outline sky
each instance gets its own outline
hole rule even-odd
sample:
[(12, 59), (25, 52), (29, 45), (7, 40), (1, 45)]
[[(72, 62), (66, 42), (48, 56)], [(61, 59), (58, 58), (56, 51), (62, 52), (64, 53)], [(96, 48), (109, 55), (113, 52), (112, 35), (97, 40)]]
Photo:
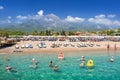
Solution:
[[(27, 19), (36, 19), (40, 18), (40, 19), (44, 16), (43, 20), (44, 19), (49, 15), (49, 20), (57, 20), (52, 18), (59, 18), (59, 20), (71, 22), (85, 22), (83, 21), (90, 22), (99, 24), (112, 25), (120, 25), (120, 0), (0, 0), (0, 24), (6, 23), (19, 23)], [(53, 19), (50, 19), (51, 18)]]

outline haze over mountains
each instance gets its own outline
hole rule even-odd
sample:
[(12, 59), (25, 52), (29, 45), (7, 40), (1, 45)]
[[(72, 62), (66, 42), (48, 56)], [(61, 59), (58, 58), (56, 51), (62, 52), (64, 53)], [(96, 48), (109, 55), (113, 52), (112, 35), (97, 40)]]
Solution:
[(67, 16), (66, 18), (62, 19), (54, 14), (53, 13), (45, 15), (43, 14), (44, 12), (45, 11), (41, 10), (35, 15), (31, 15), (25, 16), (20, 15), (16, 16), (16, 19), (13, 23), (10, 17), (8, 17), (8, 19), (4, 22), (0, 22), (0, 28), (5, 29), (16, 30), (31, 31), (36, 30), (40, 30), (53, 29), (59, 31), (63, 29), (66, 30), (76, 30), (74, 31), (83, 30), (92, 31), (97, 30), (114, 29), (116, 29), (120, 27), (120, 21), (113, 19), (117, 16), (115, 15), (110, 14), (108, 15), (102, 14), (95, 16), (91, 18), (86, 18), (88, 19), (79, 17)]

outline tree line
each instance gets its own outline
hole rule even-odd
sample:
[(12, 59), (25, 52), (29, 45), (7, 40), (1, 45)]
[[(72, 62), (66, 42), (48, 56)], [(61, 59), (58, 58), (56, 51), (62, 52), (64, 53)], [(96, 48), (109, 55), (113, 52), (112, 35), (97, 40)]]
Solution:
[[(56, 36), (60, 35), (67, 36), (71, 36), (76, 34), (76, 31), (70, 30), (72, 31), (66, 31), (63, 29), (60, 31), (56, 31), (52, 29), (53, 30), (43, 30), (45, 31), (34, 30), (31, 32), (27, 32), (19, 30), (6, 30), (0, 29), (0, 37), (5, 37), (3, 36), (9, 37), (11, 35), (19, 36), (20, 35), (31, 35), (38, 36), (36, 35), (43, 36), (54, 36), (52, 35)], [(97, 35), (110, 35), (111, 36), (115, 34), (113, 33), (120, 33), (120, 28), (116, 29), (118, 30), (105, 30), (93, 31), (95, 32), (91, 31), (83, 31), (85, 32), (89, 32), (90, 34), (93, 33)]]

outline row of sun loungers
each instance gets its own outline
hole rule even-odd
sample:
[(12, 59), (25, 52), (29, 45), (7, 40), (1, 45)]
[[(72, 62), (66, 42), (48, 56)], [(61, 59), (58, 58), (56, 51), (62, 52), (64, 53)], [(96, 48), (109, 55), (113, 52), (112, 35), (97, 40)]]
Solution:
[[(79, 43), (75, 44), (71, 42), (72, 43), (68, 43), (68, 42), (61, 44), (63, 43), (53, 43), (55, 42), (51, 43), (52, 44), (48, 47), (55, 48), (57, 48), (58, 46), (58, 48), (63, 46), (64, 47), (70, 47), (68, 46), (75, 47), (79, 47), (77, 48), (86, 47), (94, 47), (92, 46), (100, 47), (100, 44), (86, 43)], [(23, 48), (21, 49), (28, 48), (33, 48), (33, 45), (31, 44), (28, 45), (28, 44), (24, 45), (21, 45), (21, 47), (17, 45), (15, 47), (16, 49)], [(47, 46), (45, 42), (43, 42), (36, 45), (38, 48), (46, 48)]]
[[(33, 48), (33, 45), (31, 44), (27, 45), (21, 45), (22, 50), (24, 48)], [(15, 44), (15, 48), (18, 49), (21, 47), (17, 45), (16, 46)]]
[(58, 47), (64, 46), (65, 47), (71, 46), (72, 47), (79, 47), (77, 48), (84, 47), (91, 47), (95, 46), (100, 47), (100, 44), (96, 44), (96, 45), (92, 43), (79, 43), (76, 45), (73, 43), (63, 43), (65, 44), (59, 43), (52, 43), (51, 47), (53, 48)]
[[(20, 49), (29, 48), (33, 48), (33, 45), (31, 44), (28, 45), (28, 44), (24, 45), (21, 45), (21, 47), (17, 45), (15, 45), (16, 50), (17, 49), (22, 48)], [(38, 48), (46, 48), (47, 47), (45, 43), (41, 43), (37, 44)]]

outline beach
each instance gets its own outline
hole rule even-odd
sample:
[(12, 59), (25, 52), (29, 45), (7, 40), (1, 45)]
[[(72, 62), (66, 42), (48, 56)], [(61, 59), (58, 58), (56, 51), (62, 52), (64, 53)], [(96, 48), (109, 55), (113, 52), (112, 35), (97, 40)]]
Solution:
[[(86, 50), (85, 51), (104, 50), (108, 50), (107, 47), (109, 43), (109, 50), (120, 50), (120, 42), (105, 41), (97, 42), (75, 42), (61, 41), (45, 41), (46, 47), (47, 48), (39, 48), (37, 45), (41, 42), (39, 41), (21, 41), (19, 42), (15, 43), (17, 44), (10, 47), (5, 47), (7, 48), (0, 49), (0, 53), (33, 53), (48, 52), (57, 52), (55, 53), (64, 52), (75, 52), (82, 51)], [(76, 46), (79, 44), (94, 44), (94, 46), (90, 47), (91, 46), (81, 47)], [(30, 44), (34, 47), (32, 48), (21, 48), (22, 45), (29, 45)], [(52, 48), (51, 45), (53, 44), (61, 44), (61, 46), (59, 47)], [(16, 49), (15, 46), (17, 45), (18, 47), (19, 45), (19, 49)], [(64, 46), (64, 44), (67, 44), (67, 46)], [(75, 46), (71, 46), (71, 44), (73, 45)], [(115, 47), (116, 44), (116, 49)]]

